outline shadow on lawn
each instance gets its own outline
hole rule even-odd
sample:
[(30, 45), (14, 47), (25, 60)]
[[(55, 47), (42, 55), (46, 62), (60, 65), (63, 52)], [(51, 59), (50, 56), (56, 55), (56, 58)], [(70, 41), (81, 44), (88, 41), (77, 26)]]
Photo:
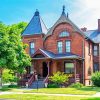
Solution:
[(5, 87), (7, 88), (4, 88), (0, 89), (0, 91), (9, 91), (13, 89), (9, 88)]
[[(87, 86), (89, 87), (77, 88), (77, 90), (86, 91), (93, 91), (100, 92), (100, 87), (99, 87)], [(100, 100), (100, 99), (99, 98), (99, 100)]]
[(11, 91), (13, 89), (17, 89), (15, 88), (19, 89), (21, 87), (16, 86), (8, 87), (11, 85), (5, 85), (7, 86), (3, 86), (0, 90), (1, 91)]
[(96, 98), (98, 97), (94, 98), (82, 99), (80, 100), (100, 100), (100, 98)]

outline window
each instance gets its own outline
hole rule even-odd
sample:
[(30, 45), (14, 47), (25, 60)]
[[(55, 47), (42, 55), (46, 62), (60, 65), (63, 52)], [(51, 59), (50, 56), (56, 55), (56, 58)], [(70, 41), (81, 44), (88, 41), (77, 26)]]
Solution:
[(64, 31), (60, 33), (59, 37), (64, 37), (69, 36), (69, 33), (66, 31)]
[(94, 56), (97, 56), (98, 54), (98, 49), (97, 45), (94, 45), (94, 49), (93, 52)]
[(70, 52), (71, 50), (70, 51), (71, 47), (70, 49), (71, 44), (69, 40), (67, 41), (66, 42), (66, 52)]
[(60, 42), (62, 41), (58, 42), (58, 53), (62, 53), (62, 42)]
[(99, 64), (98, 63), (94, 63), (93, 70), (94, 72), (99, 71)]
[(31, 42), (30, 45), (30, 54), (34, 54), (35, 50), (34, 46), (34, 42)]
[(74, 73), (74, 64), (72, 63), (65, 63), (65, 73), (71, 74)]

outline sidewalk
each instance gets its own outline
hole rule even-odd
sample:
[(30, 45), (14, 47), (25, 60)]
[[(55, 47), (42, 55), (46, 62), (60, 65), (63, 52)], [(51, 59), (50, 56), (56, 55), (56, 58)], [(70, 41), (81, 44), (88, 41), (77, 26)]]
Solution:
[(44, 95), (55, 96), (70, 96), (83, 97), (100, 97), (100, 93), (93, 95), (81, 95), (69, 94), (55, 94), (43, 93), (29, 93), (17, 92), (0, 92), (0, 95), (11, 94), (33, 94), (38, 95), (36, 94), (40, 95)]

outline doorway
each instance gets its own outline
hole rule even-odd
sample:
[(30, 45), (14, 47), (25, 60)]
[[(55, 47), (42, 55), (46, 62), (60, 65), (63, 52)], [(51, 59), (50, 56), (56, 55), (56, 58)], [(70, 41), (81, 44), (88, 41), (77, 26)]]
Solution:
[(43, 77), (46, 77), (48, 74), (48, 70), (47, 63), (45, 62), (43, 62)]

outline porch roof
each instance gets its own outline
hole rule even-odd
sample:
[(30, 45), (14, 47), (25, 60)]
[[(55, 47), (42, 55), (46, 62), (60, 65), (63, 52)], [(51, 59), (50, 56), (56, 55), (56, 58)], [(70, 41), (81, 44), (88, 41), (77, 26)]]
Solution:
[[(81, 56), (72, 53), (59, 53), (59, 54), (55, 54), (52, 52), (51, 51), (43, 50), (43, 49), (39, 49), (42, 52), (42, 54), (46, 55), (46, 57), (43, 57), (47, 59), (49, 58), (51, 58), (51, 59), (83, 59)], [(41, 58), (35, 58), (34, 56), (32, 58), (34, 59), (41, 59)], [(35, 54), (36, 55), (36, 54)], [(43, 59), (43, 58), (42, 58)]]

